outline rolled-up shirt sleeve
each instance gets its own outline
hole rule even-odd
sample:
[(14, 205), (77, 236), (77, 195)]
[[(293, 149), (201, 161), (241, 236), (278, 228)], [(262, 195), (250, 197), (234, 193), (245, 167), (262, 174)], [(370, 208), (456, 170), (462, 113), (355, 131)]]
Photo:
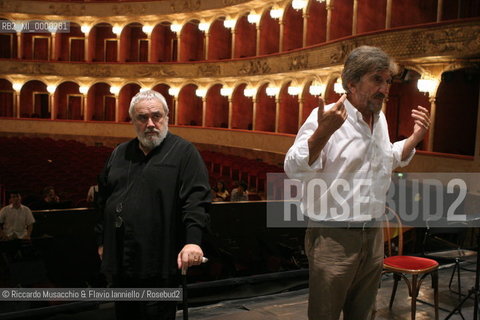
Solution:
[(298, 179), (303, 180), (314, 174), (323, 168), (322, 153), (320, 155), (310, 166), (309, 163), (309, 151), (308, 140), (317, 128), (317, 109), (314, 109), (299, 131), (294, 143), (287, 153), (284, 162), (284, 169), (288, 177), (292, 179)]
[(406, 140), (406, 139), (399, 141), (392, 144), (393, 156), (393, 169), (406, 166), (409, 164), (415, 154), (415, 147), (405, 160), (402, 160), (402, 156), (404, 147)]

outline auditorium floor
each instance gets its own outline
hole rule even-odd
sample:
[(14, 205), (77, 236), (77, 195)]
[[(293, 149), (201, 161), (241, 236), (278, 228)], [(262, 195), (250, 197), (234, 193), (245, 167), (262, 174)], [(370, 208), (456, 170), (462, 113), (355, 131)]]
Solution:
[[(307, 307), (307, 289), (246, 299), (225, 301), (215, 304), (191, 308), (189, 312), (189, 320), (242, 320), (246, 319), (253, 320), (300, 320), (307, 319), (306, 311)], [(393, 281), (391, 276), (385, 275), (382, 281), (382, 286), (377, 297), (377, 320), (392, 319), (396, 320), (410, 319), (410, 301), (407, 287), (403, 281), (399, 285), (393, 308), (390, 312), (388, 307)], [(458, 296), (448, 290), (448, 283), (453, 267), (443, 267), (439, 273), (439, 294), (440, 308), (439, 319), (445, 319), (449, 313), (458, 303)], [(103, 304), (99, 309), (80, 313), (73, 315), (59, 315), (47, 318), (51, 320), (64, 319), (90, 320), (103, 319), (107, 320), (114, 319), (112, 304)], [(434, 319), (433, 307), (424, 303), (417, 302), (417, 320)], [(430, 285), (430, 280), (428, 276), (422, 285), (419, 298), (425, 301), (433, 302), (433, 291)], [(462, 291), (466, 292), (474, 285), (474, 272), (462, 271)], [(473, 319), (473, 299), (469, 299), (463, 306), (462, 313), (465, 319)], [(177, 314), (177, 320), (184, 319), (180, 310)], [(461, 319), (460, 314), (455, 314), (449, 319)], [(452, 285), (456, 286), (456, 280)]]

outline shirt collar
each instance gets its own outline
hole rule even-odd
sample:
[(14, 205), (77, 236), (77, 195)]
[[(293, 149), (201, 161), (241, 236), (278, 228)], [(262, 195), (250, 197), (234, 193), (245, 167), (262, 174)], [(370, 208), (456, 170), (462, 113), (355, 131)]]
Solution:
[(355, 122), (358, 122), (359, 120), (363, 120), (363, 116), (362, 115), (358, 110), (358, 109), (354, 107), (348, 99), (345, 99), (344, 104), (348, 114), (348, 116), (355, 120)]
[[(346, 109), (349, 116), (350, 117), (356, 121), (354, 122), (359, 122), (361, 119), (363, 122), (363, 116), (358, 109), (354, 107), (348, 99), (345, 99), (345, 100), (344, 104)], [(375, 113), (373, 114), (374, 124), (376, 123), (379, 117), (381, 111), (377, 113)]]

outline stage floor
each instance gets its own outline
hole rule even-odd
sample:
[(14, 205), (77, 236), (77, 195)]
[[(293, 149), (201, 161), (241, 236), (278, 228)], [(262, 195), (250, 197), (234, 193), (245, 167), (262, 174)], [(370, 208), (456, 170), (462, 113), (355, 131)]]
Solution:
[[(228, 301), (214, 305), (192, 308), (189, 313), (189, 319), (196, 320), (239, 320), (243, 319), (256, 320), (307, 320), (306, 312), (307, 308), (308, 290), (304, 289), (293, 292), (289, 292), (273, 295), (241, 300)], [(388, 306), (393, 282), (391, 275), (384, 275), (382, 285), (377, 296), (377, 310), (376, 319), (403, 320), (410, 319), (410, 300), (407, 287), (404, 281), (399, 284), (393, 308), (389, 310)], [(439, 273), (439, 298), (440, 306), (439, 319), (445, 319), (458, 303), (458, 295), (449, 291), (448, 284), (453, 268), (448, 266), (441, 269)], [(429, 319), (434, 319), (434, 307), (417, 301), (416, 319), (420, 320)], [(426, 277), (419, 295), (419, 299), (433, 303), (433, 291), (431, 284), (430, 277)], [(462, 271), (461, 275), (462, 290), (466, 293), (474, 284), (474, 272)], [(465, 319), (473, 319), (473, 299), (468, 299), (461, 310)], [(449, 319), (463, 319), (459, 314), (455, 314)], [(181, 320), (182, 316), (180, 311), (177, 315), (177, 320)], [(456, 287), (457, 283), (454, 279), (452, 286)], [(468, 268), (474, 268), (474, 265), (469, 265)]]
[[(189, 319), (194, 320), (275, 320), (306, 320), (308, 289), (303, 289), (294, 291), (245, 299), (224, 301), (220, 303), (190, 308)], [(410, 319), (410, 300), (405, 282), (400, 282), (393, 307), (390, 311), (388, 307), (393, 281), (391, 275), (384, 275), (377, 299), (377, 312), (376, 319), (381, 320), (388, 319), (397, 320)], [(452, 270), (452, 266), (442, 266), (439, 275), (439, 295), (440, 307), (444, 310), (440, 310), (440, 319), (445, 319), (449, 313), (458, 303), (458, 296), (448, 290), (448, 283)], [(114, 312), (112, 303), (101, 304), (99, 309), (68, 315), (64, 314), (48, 317), (49, 320), (71, 319), (82, 320), (114, 320)], [(417, 302), (417, 320), (434, 319), (433, 306)], [(431, 285), (430, 276), (423, 282), (419, 298), (425, 301), (433, 302), (433, 292)], [(462, 291), (466, 293), (474, 285), (474, 272), (462, 271)], [(469, 299), (463, 306), (462, 313), (465, 319), (473, 319), (473, 299)], [(181, 310), (177, 314), (177, 320), (184, 319)], [(449, 319), (461, 319), (460, 314), (455, 314)], [(452, 285), (456, 288), (455, 278)], [(470, 269), (475, 265), (468, 265)]]

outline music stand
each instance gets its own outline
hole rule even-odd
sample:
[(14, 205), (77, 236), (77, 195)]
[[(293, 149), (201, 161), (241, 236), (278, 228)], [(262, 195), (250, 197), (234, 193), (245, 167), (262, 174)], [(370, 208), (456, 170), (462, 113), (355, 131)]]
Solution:
[(447, 316), (445, 319), (446, 320), (459, 311), (463, 319), (463, 315), (461, 313), (461, 309), (464, 303), (474, 294), (474, 311), (473, 320), (478, 320), (478, 308), (480, 284), (480, 276), (479, 278), (480, 270), (480, 234), (477, 233), (476, 238), (477, 236), (477, 249), (476, 247), (477, 252), (476, 267), (475, 278), (475, 282), (474, 286), (470, 289), (468, 293), (465, 297)]

